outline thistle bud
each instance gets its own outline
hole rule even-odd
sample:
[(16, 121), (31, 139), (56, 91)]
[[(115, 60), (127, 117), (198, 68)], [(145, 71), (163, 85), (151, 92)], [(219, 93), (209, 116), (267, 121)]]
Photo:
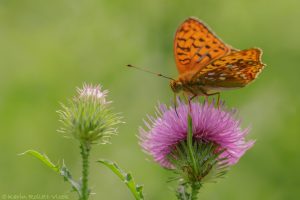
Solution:
[(78, 94), (72, 99), (71, 99), (67, 105), (61, 104), (62, 109), (58, 111), (60, 120), (63, 126), (58, 131), (79, 140), (80, 143), (91, 144), (99, 143), (103, 144), (108, 143), (111, 136), (116, 134), (117, 132), (115, 125), (121, 123), (121, 118), (119, 114), (112, 112), (111, 104), (112, 102), (106, 99), (108, 91), (102, 89), (101, 85), (90, 85), (84, 84), (82, 88), (77, 89)]

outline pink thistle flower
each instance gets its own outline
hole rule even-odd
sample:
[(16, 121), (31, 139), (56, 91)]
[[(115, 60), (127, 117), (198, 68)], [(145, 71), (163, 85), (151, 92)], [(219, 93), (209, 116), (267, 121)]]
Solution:
[(108, 92), (108, 90), (102, 90), (102, 86), (100, 85), (96, 85), (88, 84), (84, 83), (82, 88), (77, 88), (77, 90), (79, 98), (92, 98), (96, 99), (99, 103), (103, 104), (107, 104), (111, 103), (111, 101), (107, 101), (106, 99)]
[[(235, 118), (236, 110), (231, 110), (229, 111), (224, 108), (224, 105), (220, 105), (219, 109), (214, 107), (214, 104), (201, 104), (197, 102), (191, 102), (191, 109), (192, 124), (193, 136), (193, 140), (199, 141), (210, 142), (217, 144), (219, 149), (225, 150), (219, 156), (219, 158), (226, 158), (227, 165), (232, 165), (236, 163), (247, 150), (253, 146), (254, 141), (246, 141), (245, 136), (249, 133), (248, 129), (243, 130), (240, 126), (240, 120)], [(179, 101), (177, 109), (178, 117), (173, 106), (168, 107), (162, 103), (157, 109), (156, 117), (148, 116), (149, 121), (145, 121), (145, 124), (148, 130), (140, 127), (140, 143), (143, 149), (154, 158), (155, 161), (165, 168), (175, 168), (168, 158), (177, 144), (186, 141), (188, 129), (188, 121), (189, 105)]]

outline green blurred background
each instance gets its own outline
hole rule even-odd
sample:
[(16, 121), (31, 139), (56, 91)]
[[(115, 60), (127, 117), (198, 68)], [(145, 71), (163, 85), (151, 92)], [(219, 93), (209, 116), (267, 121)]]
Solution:
[[(126, 123), (119, 127), (119, 135), (114, 137), (111, 145), (97, 146), (93, 149), (91, 159), (106, 158), (117, 161), (124, 169), (132, 172), (137, 182), (145, 185), (146, 199), (175, 199), (173, 192), (174, 184), (166, 184), (166, 180), (171, 174), (161, 168), (142, 152), (138, 144), (137, 131), (147, 114), (153, 114), (158, 101), (168, 103), (173, 96), (167, 81), (149, 74), (128, 69), (123, 66), (129, 63), (144, 67), (173, 77), (177, 76), (173, 55), (173, 36), (178, 25), (189, 16), (195, 16), (205, 21), (226, 42), (237, 48), (261, 47), (264, 52), (263, 61), (267, 66), (256, 82), (243, 89), (225, 92), (222, 95), (228, 106), (239, 108), (244, 128), (251, 123), (252, 129), (249, 138), (257, 139), (256, 145), (232, 169), (225, 179), (216, 184), (207, 184), (200, 192), (199, 199), (229, 200), (242, 199), (248, 200), (259, 199), (300, 199), (300, 159), (299, 155), (300, 137), (300, 97), (299, 93), (300, 57), (300, 1), (294, 0), (277, 1), (271, 0), (229, 0), (191, 1), (169, 0), (153, 0), (149, 1), (133, 0), (122, 1), (102, 0), (79, 1), (73, 0), (0, 0), (0, 159), (0, 194), (68, 194), (70, 199), (76, 199), (75, 195), (71, 193), (69, 185), (38, 161), (30, 157), (21, 157), (16, 155), (28, 149), (34, 149), (47, 153), (52, 160), (56, 161), (64, 159), (77, 179), (80, 174), (80, 161), (78, 145), (75, 141), (63, 138), (56, 130), (60, 127), (56, 110), (60, 109), (59, 102), (64, 102), (75, 94), (75, 88), (83, 83), (100, 83), (110, 91), (109, 98), (114, 101), (115, 111), (123, 113)], [(95, 163), (91, 167), (91, 190), (96, 193), (91, 199), (134, 199), (117, 177), (104, 167)]]

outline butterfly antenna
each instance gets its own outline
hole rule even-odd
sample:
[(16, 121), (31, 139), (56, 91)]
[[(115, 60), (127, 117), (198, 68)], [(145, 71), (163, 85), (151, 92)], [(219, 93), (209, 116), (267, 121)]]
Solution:
[(134, 66), (130, 64), (127, 64), (129, 65), (125, 65), (128, 67), (138, 69), (138, 70), (153, 74), (161, 77), (166, 78), (170, 80), (176, 80), (172, 78), (161, 74), (159, 73), (157, 73), (150, 71), (149, 70)]

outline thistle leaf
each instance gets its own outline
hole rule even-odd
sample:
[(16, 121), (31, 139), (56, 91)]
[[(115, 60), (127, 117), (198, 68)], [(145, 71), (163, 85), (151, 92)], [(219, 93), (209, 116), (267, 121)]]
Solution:
[(63, 176), (64, 180), (70, 183), (72, 187), (72, 189), (78, 193), (80, 197), (82, 196), (81, 189), (81, 184), (80, 184), (72, 178), (72, 176), (69, 170), (65, 165), (64, 162), (62, 166), (60, 169), (60, 175)]
[(73, 190), (76, 191), (81, 197), (81, 185), (73, 179), (70, 172), (67, 168), (63, 162), (63, 165), (61, 167), (58, 165), (53, 164), (53, 163), (48, 157), (46, 154), (42, 154), (34, 150), (28, 150), (23, 153), (19, 154), (20, 155), (30, 155), (38, 159), (39, 160), (55, 172), (59, 175), (63, 176), (64, 180), (70, 183), (72, 187)]
[(44, 163), (44, 164), (57, 173), (61, 172), (60, 171), (59, 166), (53, 164), (47, 156), (46, 154), (42, 154), (34, 150), (28, 150), (18, 155), (30, 155), (38, 159)]
[(100, 159), (100, 160), (96, 161), (106, 166), (107, 167), (123, 181), (127, 186), (135, 198), (137, 200), (142, 200), (144, 199), (143, 192), (143, 186), (139, 185), (136, 184), (131, 174), (125, 172), (121, 169), (119, 167), (117, 164), (111, 161), (107, 160)]

